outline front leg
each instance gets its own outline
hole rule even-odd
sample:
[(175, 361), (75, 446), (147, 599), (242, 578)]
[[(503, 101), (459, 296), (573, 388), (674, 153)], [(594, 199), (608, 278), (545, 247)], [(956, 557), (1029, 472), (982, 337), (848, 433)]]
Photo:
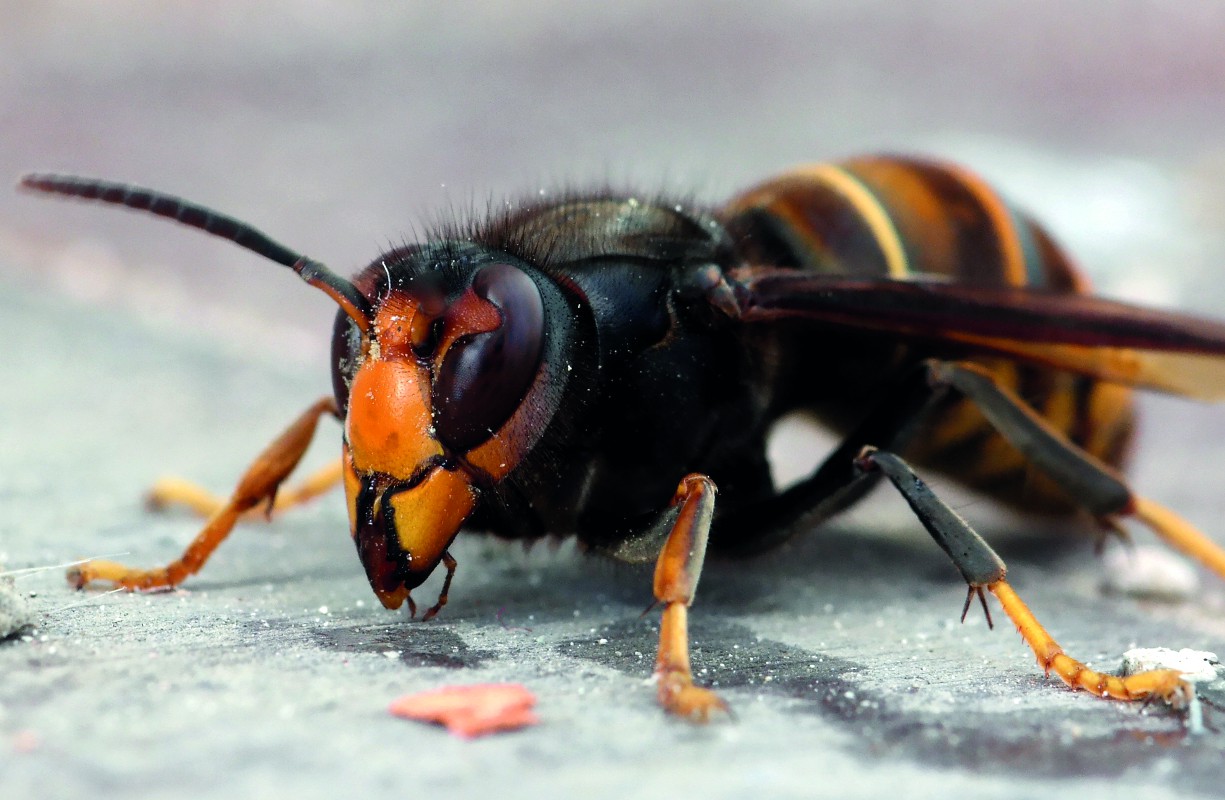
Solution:
[(328, 396), (316, 402), (259, 455), (240, 480), (228, 501), (214, 512), (202, 529), (180, 557), (163, 567), (145, 570), (132, 568), (110, 561), (92, 560), (68, 572), (69, 582), (79, 589), (94, 581), (108, 581), (128, 590), (172, 589), (200, 569), (215, 550), (229, 534), (241, 516), (262, 503), (273, 504), (280, 485), (296, 466), (312, 440), (319, 418), (325, 414), (340, 416), (335, 401)]
[(668, 712), (697, 721), (706, 721), (712, 711), (728, 711), (726, 703), (711, 690), (694, 685), (690, 665), (687, 620), (688, 607), (692, 604), (703, 564), (714, 508), (716, 487), (709, 477), (695, 473), (685, 477), (680, 483), (670, 507), (661, 519), (661, 524), (670, 521), (671, 527), (657, 560), (654, 578), (654, 593), (656, 601), (663, 604), (659, 647), (655, 670), (659, 702)]

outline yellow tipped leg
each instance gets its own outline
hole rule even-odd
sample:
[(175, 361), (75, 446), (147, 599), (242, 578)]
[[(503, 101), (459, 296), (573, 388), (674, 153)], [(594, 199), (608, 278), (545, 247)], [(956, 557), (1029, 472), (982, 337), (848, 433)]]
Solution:
[(1177, 670), (1154, 670), (1122, 677), (1097, 672), (1067, 655), (1036, 619), (1030, 610), (1005, 580), (1000, 580), (986, 586), (1000, 601), (1003, 608), (1036, 656), (1039, 664), (1047, 674), (1054, 672), (1071, 688), (1087, 691), (1098, 696), (1126, 701), (1159, 699), (1179, 708), (1190, 700), (1193, 690)]
[(661, 620), (660, 643), (655, 672), (659, 702), (667, 712), (704, 723), (714, 711), (728, 712), (728, 705), (712, 690), (694, 685), (690, 666), (687, 621), (687, 606), (680, 601), (665, 606)]
[[(174, 507), (185, 508), (197, 516), (208, 519), (226, 505), (227, 500), (191, 482), (176, 477), (166, 477), (158, 480), (146, 494), (146, 503), (150, 510), (160, 511)], [(259, 516), (272, 516), (308, 502), (332, 489), (340, 483), (342, 475), (342, 462), (338, 459), (298, 483), (278, 491), (270, 515), (265, 509), (255, 508), (244, 513), (243, 518)]]
[(903, 460), (891, 453), (865, 448), (855, 463), (860, 470), (881, 470), (905, 498), (933, 537), (950, 556), (971, 589), (962, 617), (973, 596), (985, 588), (995, 595), (1047, 674), (1054, 672), (1071, 688), (1090, 692), (1098, 696), (1123, 700), (1160, 699), (1179, 707), (1192, 699), (1192, 688), (1176, 670), (1155, 670), (1122, 677), (1097, 672), (1064, 653), (1062, 647), (1050, 636), (1007, 582), (1006, 567), (986, 542), (927, 487)]
[(78, 588), (98, 580), (107, 581), (129, 590), (171, 589), (199, 570), (244, 514), (276, 496), (278, 486), (295, 467), (310, 443), (320, 417), (326, 414), (338, 415), (335, 400), (323, 398), (310, 407), (258, 457), (241, 479), (228, 501), (214, 511), (205, 525), (179, 559), (163, 567), (148, 570), (134, 569), (112, 562), (96, 560), (81, 565), (68, 573), (69, 581)]
[(1131, 516), (1133, 516), (1171, 546), (1203, 564), (1221, 577), (1225, 577), (1225, 552), (1219, 544), (1208, 537), (1174, 512), (1148, 499), (1133, 495)]
[(677, 517), (658, 557), (654, 580), (654, 593), (658, 602), (664, 604), (655, 674), (659, 701), (666, 711), (697, 721), (706, 721), (713, 711), (728, 711), (726, 703), (711, 690), (694, 685), (691, 672), (687, 626), (688, 607), (692, 603), (704, 559), (716, 491), (713, 482), (707, 476), (692, 474), (682, 480), (673, 501)]
[(211, 517), (226, 505), (226, 498), (213, 493), (199, 485), (178, 477), (165, 477), (157, 480), (145, 494), (145, 503), (147, 510), (160, 512), (173, 508), (184, 508), (196, 516), (207, 519)]

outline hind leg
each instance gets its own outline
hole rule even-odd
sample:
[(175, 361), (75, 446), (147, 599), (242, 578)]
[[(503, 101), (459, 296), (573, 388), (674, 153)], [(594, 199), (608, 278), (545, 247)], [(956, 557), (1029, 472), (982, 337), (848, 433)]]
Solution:
[(1095, 457), (1070, 441), (1009, 390), (1001, 386), (985, 371), (971, 364), (941, 362), (928, 365), (933, 384), (948, 386), (973, 402), (995, 429), (1024, 455), (1029, 462), (1061, 486), (1075, 504), (1108, 523), (1127, 518), (1135, 519), (1164, 541), (1225, 578), (1225, 553), (1219, 545), (1172, 511), (1135, 493), (1119, 475)]
[(1037, 468), (1061, 486), (1074, 503), (1106, 521), (1131, 515), (1151, 526), (1161, 536), (1210, 565), (1225, 557), (1219, 547), (1173, 514), (1134, 494), (1113, 471), (1069, 441), (1012, 393), (999, 386), (989, 374), (972, 364), (928, 362), (899, 384), (886, 402), (875, 408), (810, 477), (765, 504), (728, 518), (725, 529), (749, 544), (774, 543), (776, 538), (749, 535), (752, 524), (786, 525), (801, 517), (813, 525), (847, 507), (864, 493), (874, 480), (884, 474), (906, 498), (919, 518), (962, 573), (970, 589), (969, 601), (976, 595), (986, 609), (985, 592), (995, 594), (1046, 671), (1054, 671), (1070, 686), (1122, 700), (1158, 697), (1179, 704), (1190, 690), (1175, 671), (1164, 670), (1123, 678), (1096, 673), (1065, 654), (1007, 583), (1005, 565), (988, 545), (918, 479), (908, 465), (891, 451), (901, 451), (923, 428), (923, 421), (946, 400), (958, 395), (973, 403), (991, 425)]

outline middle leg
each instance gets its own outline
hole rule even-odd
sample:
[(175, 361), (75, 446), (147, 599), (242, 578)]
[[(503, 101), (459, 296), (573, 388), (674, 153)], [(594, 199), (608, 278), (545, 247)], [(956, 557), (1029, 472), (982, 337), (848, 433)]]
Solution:
[[(227, 500), (190, 481), (175, 477), (167, 477), (157, 480), (147, 493), (145, 499), (147, 508), (152, 511), (161, 511), (174, 507), (184, 508), (201, 518), (207, 519), (225, 507)], [(338, 459), (292, 485), (279, 488), (271, 505), (265, 508), (253, 508), (243, 513), (242, 518), (255, 517), (270, 518), (292, 508), (302, 505), (327, 492), (341, 483), (343, 473), (342, 460)]]
[[(935, 496), (893, 452), (904, 450), (934, 412), (956, 397), (969, 398), (990, 424), (1035, 466), (1065, 488), (1073, 500), (1102, 517), (1134, 513), (1142, 519), (1170, 513), (1133, 495), (1114, 473), (1045, 424), (1040, 417), (973, 365), (932, 361), (922, 364), (895, 387), (888, 400), (873, 410), (810, 477), (765, 504), (739, 512), (721, 520), (720, 543), (734, 551), (738, 542), (747, 542), (746, 550), (772, 545), (787, 535), (786, 527), (800, 519), (814, 526), (859, 499), (879, 476), (885, 475), (903, 492), (927, 499), (910, 503), (925, 526), (958, 567), (969, 586), (966, 609), (976, 595), (985, 606), (984, 590), (995, 594), (1046, 670), (1056, 672), (1068, 685), (1124, 700), (1156, 696), (1179, 703), (1189, 689), (1176, 673), (1167, 670), (1121, 679), (1096, 673), (1065, 654), (1006, 582), (1003, 562), (971, 528)], [(1205, 539), (1171, 514), (1172, 520), (1161, 520), (1165, 527), (1199, 543)], [(751, 528), (764, 524), (774, 527), (774, 534), (759, 535)], [(881, 465), (888, 462), (892, 474)]]
[(1046, 673), (1055, 672), (1069, 687), (1120, 700), (1160, 699), (1176, 706), (1184, 705), (1190, 698), (1192, 689), (1176, 670), (1156, 670), (1124, 676), (1104, 674), (1065, 654), (1062, 647), (1047, 632), (1006, 580), (1006, 566), (989, 545), (958, 515), (934, 494), (902, 459), (892, 453), (866, 448), (856, 460), (856, 468), (865, 472), (881, 471), (904, 497), (918, 518), (962, 574), (969, 588), (963, 618), (973, 596), (977, 595), (985, 608), (984, 589), (995, 595)]

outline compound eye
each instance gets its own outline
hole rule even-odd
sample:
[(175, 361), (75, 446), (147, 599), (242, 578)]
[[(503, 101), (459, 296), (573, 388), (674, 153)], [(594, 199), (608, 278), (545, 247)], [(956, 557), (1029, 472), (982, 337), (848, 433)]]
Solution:
[(471, 290), (477, 297), (495, 306), (502, 318), (501, 325), (491, 331), (461, 336), (446, 351), (433, 383), (433, 404), (437, 437), (452, 449), (467, 452), (486, 440), (507, 422), (523, 399), (539, 371), (544, 339), (544, 313), (542, 297), (536, 283), (524, 272), (511, 264), (495, 263), (483, 267), (474, 275)]

